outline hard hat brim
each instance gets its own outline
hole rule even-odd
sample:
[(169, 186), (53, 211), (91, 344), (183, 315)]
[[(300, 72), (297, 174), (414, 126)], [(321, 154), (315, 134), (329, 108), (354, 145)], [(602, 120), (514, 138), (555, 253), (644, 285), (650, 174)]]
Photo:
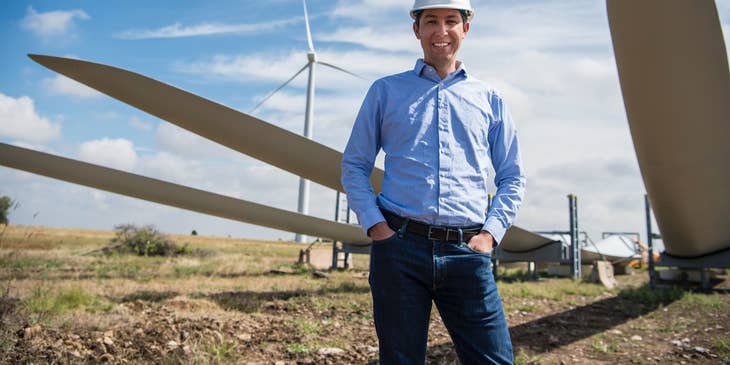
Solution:
[(463, 7), (446, 5), (442, 4), (438, 4), (434, 5), (428, 5), (415, 8), (410, 11), (410, 15), (413, 20), (416, 20), (415, 12), (431, 9), (451, 9), (465, 11), (467, 14), (467, 21), (471, 21), (473, 17), (473, 9), (464, 9)]

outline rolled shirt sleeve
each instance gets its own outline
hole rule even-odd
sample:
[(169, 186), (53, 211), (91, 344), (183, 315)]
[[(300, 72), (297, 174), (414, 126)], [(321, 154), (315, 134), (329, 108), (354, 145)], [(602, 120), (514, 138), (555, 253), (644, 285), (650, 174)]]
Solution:
[(342, 171), (341, 181), (348, 198), (349, 205), (355, 212), (362, 227), (366, 234), (369, 228), (378, 223), (385, 220), (377, 205), (376, 198), (370, 180), (370, 176), (374, 167), (375, 159), (380, 149), (380, 105), (379, 100), (380, 96), (376, 82), (368, 92), (364, 100), (354, 124), (348, 143), (344, 152), (341, 165)]
[(495, 172), (494, 182), (497, 188), (491, 204), (483, 229), (491, 233), (497, 243), (501, 243), (506, 232), (511, 226), (522, 202), (525, 192), (526, 178), (523, 170), (516, 128), (512, 120), (511, 114), (501, 98), (495, 94), (492, 99), (493, 114), (496, 120), (489, 130), (489, 141), (490, 147), (489, 152)]

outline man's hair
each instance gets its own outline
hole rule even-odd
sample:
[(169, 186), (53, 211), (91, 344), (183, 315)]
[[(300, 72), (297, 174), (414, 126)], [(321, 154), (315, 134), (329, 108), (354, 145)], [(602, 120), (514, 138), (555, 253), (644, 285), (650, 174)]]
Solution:
[[(418, 10), (414, 12), (415, 20), (416, 25), (420, 26), (420, 19), (424, 11), (425, 10)], [(467, 11), (463, 10), (458, 10), (461, 15), (463, 23), (467, 23), (468, 19)]]

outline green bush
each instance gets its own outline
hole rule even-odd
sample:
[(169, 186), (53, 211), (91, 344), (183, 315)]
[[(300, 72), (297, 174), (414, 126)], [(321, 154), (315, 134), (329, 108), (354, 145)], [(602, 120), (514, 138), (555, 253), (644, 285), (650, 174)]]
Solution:
[(114, 227), (117, 236), (112, 240), (113, 247), (117, 248), (119, 252), (126, 252), (136, 254), (142, 256), (172, 256), (190, 253), (190, 249), (187, 244), (179, 246), (170, 240), (150, 224), (141, 228), (131, 224), (121, 224)]
[(13, 201), (10, 197), (6, 196), (2, 196), (1, 198), (0, 196), (0, 224), (8, 225), (9, 221), (8, 216), (10, 208), (12, 207), (14, 203)]

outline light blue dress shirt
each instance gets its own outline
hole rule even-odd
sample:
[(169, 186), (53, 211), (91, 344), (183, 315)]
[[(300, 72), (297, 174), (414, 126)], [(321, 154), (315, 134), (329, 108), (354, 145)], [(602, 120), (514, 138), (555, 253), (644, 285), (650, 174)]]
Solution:
[[(524, 196), (525, 179), (521, 162), (517, 132), (505, 103), (499, 94), (485, 83), (470, 76), (462, 64), (442, 81), (434, 68), (419, 59), (413, 70), (379, 79), (370, 88), (358, 114), (342, 160), (342, 182), (350, 204), (365, 231), (384, 219), (377, 205), (398, 215), (433, 225), (464, 226), (482, 225), (499, 243), (512, 223)], [(385, 173), (381, 193), (375, 197), (369, 178), (377, 155), (381, 147), (385, 153)], [(497, 189), (488, 213), (488, 179), (490, 162), (496, 173), (494, 181)]]

